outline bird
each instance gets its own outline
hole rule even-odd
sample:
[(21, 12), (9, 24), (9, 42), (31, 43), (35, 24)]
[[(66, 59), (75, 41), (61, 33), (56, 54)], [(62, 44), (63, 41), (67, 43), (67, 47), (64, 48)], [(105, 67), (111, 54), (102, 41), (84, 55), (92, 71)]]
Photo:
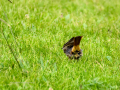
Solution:
[(82, 50), (79, 45), (80, 45), (80, 42), (83, 36), (75, 36), (77, 37), (72, 37), (68, 42), (64, 44), (62, 50), (63, 48), (64, 53), (71, 59), (77, 59), (78, 60), (82, 55)]

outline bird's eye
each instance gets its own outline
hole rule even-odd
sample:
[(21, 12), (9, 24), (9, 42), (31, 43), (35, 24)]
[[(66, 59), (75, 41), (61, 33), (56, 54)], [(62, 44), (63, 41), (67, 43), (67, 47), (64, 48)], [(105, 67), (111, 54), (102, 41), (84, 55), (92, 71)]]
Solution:
[(80, 54), (80, 52), (77, 53)]
[(72, 54), (75, 54), (73, 51)]

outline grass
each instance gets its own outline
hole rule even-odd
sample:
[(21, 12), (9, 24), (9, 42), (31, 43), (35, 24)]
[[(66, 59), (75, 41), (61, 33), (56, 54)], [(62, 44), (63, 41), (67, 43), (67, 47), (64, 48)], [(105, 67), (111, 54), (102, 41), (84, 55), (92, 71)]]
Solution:
[[(80, 90), (78, 89), (87, 90), (98, 90), (96, 89), (105, 90), (113, 90), (120, 89), (120, 44), (120, 11), (119, 13), (120, 8), (120, 4), (119, 0), (57, 0), (18, 0), (20, 1), (11, 0), (13, 4), (6, 0), (2, 0), (0, 4), (0, 18), (8, 23), (10, 27), (2, 21), (0, 21), (0, 28), (4, 33), (16, 56), (19, 61), (22, 71), (19, 67), (13, 56), (1, 31), (0, 32), (0, 89), (4, 90), (8, 89), (12, 90), (13, 89), (21, 90), (25, 89), (34, 90), (34, 89), (49, 90), (50, 88), (54, 90)], [(61, 48), (68, 40), (74, 36), (79, 36), (77, 35), (82, 35), (83, 37), (81, 41), (81, 45), (80, 46), (83, 51), (83, 55), (78, 62), (74, 60), (69, 60), (63, 52)]]

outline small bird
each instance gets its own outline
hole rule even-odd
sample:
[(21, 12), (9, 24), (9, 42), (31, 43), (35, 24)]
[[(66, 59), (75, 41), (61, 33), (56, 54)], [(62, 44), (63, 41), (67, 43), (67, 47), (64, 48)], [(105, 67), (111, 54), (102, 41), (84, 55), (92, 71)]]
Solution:
[(64, 53), (71, 59), (77, 59), (78, 60), (82, 55), (82, 49), (80, 49), (79, 45), (81, 40), (83, 36), (78, 36), (71, 38), (68, 42), (64, 44), (62, 50), (63, 48)]

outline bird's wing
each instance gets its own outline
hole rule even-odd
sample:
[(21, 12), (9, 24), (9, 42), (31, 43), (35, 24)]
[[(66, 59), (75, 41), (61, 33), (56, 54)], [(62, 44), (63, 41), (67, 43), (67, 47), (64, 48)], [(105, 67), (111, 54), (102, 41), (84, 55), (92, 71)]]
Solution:
[(72, 37), (68, 42), (63, 45), (63, 48), (67, 46), (73, 46), (74, 44), (74, 37)]

